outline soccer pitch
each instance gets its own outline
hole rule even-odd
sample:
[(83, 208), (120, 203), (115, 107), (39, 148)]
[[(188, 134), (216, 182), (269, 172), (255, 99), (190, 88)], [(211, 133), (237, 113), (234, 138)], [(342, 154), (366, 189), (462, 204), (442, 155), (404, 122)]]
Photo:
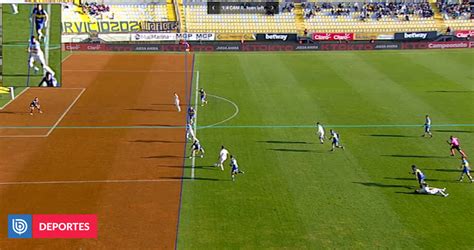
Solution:
[[(460, 157), (449, 157), (449, 146), (446, 142), (450, 135), (458, 136), (468, 156), (474, 154), (474, 50), (439, 51), (330, 52), (304, 53), (196, 53), (194, 81), (193, 92), (198, 84), (207, 91), (209, 104), (203, 107), (198, 106), (197, 135), (206, 151), (206, 157), (194, 160), (186, 159), (185, 176), (183, 186), (178, 234), (178, 249), (239, 248), (397, 248), (472, 249), (474, 245), (473, 224), (469, 214), (474, 202), (474, 184), (456, 182), (460, 174)], [(409, 168), (414, 163), (427, 175), (427, 183), (434, 187), (447, 188), (449, 198), (414, 194), (417, 183)], [(246, 173), (231, 182), (228, 161), (224, 173), (214, 166), (221, 145), (225, 145), (237, 159), (240, 167)], [(318, 121), (325, 125), (326, 133), (332, 128), (338, 132), (346, 149), (330, 152), (330, 142), (320, 145), (313, 126)], [(422, 138), (424, 118), (429, 113), (433, 123), (433, 138)]]
[[(20, 87), (19, 91), (23, 90), (20, 88), (26, 86), (28, 75), (28, 43), (31, 32), (30, 16), (33, 6), (32, 4), (21, 4), (19, 7), (19, 14), (13, 15), (10, 5), (3, 5), (3, 86), (11, 86)], [(61, 7), (57, 4), (51, 5), (49, 25), (49, 42), (41, 41), (41, 45), (47, 61), (49, 65), (56, 73), (56, 78), (61, 82), (61, 51), (60, 47), (61, 39), (61, 33), (60, 29), (61, 19)], [(41, 68), (38, 64), (41, 70), (39, 74), (35, 74), (31, 68), (29, 84), (31, 86), (36, 87), (42, 78)], [(47, 4), (42, 6), (48, 11)], [(47, 42), (49, 50), (45, 47)]]

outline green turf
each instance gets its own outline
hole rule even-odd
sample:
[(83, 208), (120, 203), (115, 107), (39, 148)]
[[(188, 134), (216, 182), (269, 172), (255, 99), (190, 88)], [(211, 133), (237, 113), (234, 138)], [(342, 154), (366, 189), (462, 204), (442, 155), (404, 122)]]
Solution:
[[(347, 150), (331, 152), (329, 143), (319, 145), (313, 128), (215, 128), (199, 129), (196, 133), (206, 150), (206, 158), (196, 160), (195, 181), (184, 181), (180, 216), (178, 249), (204, 249), (245, 248), (249, 249), (278, 248), (300, 249), (305, 248), (389, 248), (474, 249), (472, 208), (474, 201), (474, 184), (458, 183), (460, 159), (449, 157), (447, 139), (451, 134), (458, 136), (467, 154), (474, 154), (474, 127), (434, 127), (433, 139), (422, 138), (424, 116), (429, 113), (434, 124), (474, 124), (474, 50), (439, 51), (337, 52), (301, 53), (197, 54), (195, 69), (200, 71), (200, 85), (210, 94), (227, 98), (238, 105), (240, 113), (224, 125), (296, 125), (317, 123), (345, 125), (364, 124), (421, 124), (417, 127), (337, 128)], [(210, 125), (231, 116), (235, 109), (230, 103), (209, 96), (209, 105), (198, 109), (198, 125)], [(446, 187), (450, 194), (448, 198), (412, 194), (417, 183), (409, 173), (411, 164), (417, 164), (427, 175), (427, 182), (435, 187)], [(236, 183), (230, 182), (229, 167), (223, 172), (212, 167), (222, 143), (237, 157), (240, 167), (246, 174), (237, 177)], [(185, 167), (186, 179), (191, 175), (191, 161), (187, 159)]]
[[(28, 73), (28, 68), (27, 64), (28, 58), (28, 54), (27, 50), (29, 37), (31, 32), (31, 27), (29, 17), (32, 5), (23, 4), (19, 6), (19, 14), (13, 16), (11, 8), (3, 8), (3, 86), (26, 86)], [(61, 9), (60, 5), (56, 4), (51, 6), (50, 21), (50, 29), (49, 52), (48, 64), (56, 73), (56, 78), (61, 82), (61, 52), (60, 47), (61, 37), (60, 27), (61, 13)], [(30, 86), (37, 86), (42, 77), (41, 72), (36, 76), (31, 70)], [(41, 41), (43, 52), (45, 52), (45, 42)], [(46, 5), (42, 6), (47, 9)]]

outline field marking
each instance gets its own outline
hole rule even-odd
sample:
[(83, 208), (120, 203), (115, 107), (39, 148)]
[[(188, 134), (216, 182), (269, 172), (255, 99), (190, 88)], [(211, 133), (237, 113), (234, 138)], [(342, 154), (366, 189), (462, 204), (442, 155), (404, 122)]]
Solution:
[(92, 184), (97, 183), (97, 184), (120, 183), (144, 183), (167, 182), (172, 182), (183, 181), (187, 179), (142, 179), (128, 180), (124, 179), (120, 180), (121, 179), (117, 179), (115, 180), (73, 180), (69, 181), (65, 180), (51, 181), (26, 181), (4, 182), (0, 182), (0, 185), (38, 185), (61, 184)]
[(193, 72), (186, 71), (168, 70), (121, 70), (109, 69), (111, 70), (103, 69), (64, 69), (61, 71), (66, 72), (90, 72), (115, 73), (195, 73)]
[[(197, 72), (196, 79), (196, 83), (195, 102), (195, 114), (194, 131), (195, 138), (197, 138), (197, 130), (198, 108), (198, 98), (199, 84), (200, 74), (198, 70)], [(191, 164), (191, 179), (194, 179), (195, 175), (195, 155), (193, 150), (193, 152)]]
[(64, 112), (61, 116), (49, 131), (47, 132), (46, 137), (48, 137), (62, 120), (75, 104), (79, 99), (85, 91), (86, 89), (87, 88), (82, 88), (81, 92), (79, 94), (70, 105)]
[[(60, 123), (75, 104), (86, 90), (86, 88), (58, 88), (56, 89), (67, 90), (82, 90), (79, 94), (63, 113), (53, 126), (1, 126), (0, 129), (49, 129), (47, 133), (43, 135), (0, 135), (0, 138), (44, 138), (49, 137), (50, 134), (57, 128), (59, 123)], [(45, 89), (47, 88), (42, 88)]]
[(48, 21), (49, 23), (46, 28), (45, 45), (45, 57), (46, 65), (49, 65), (49, 53), (50, 37), (49, 39), (50, 33), (50, 28), (52, 12), (51, 11), (51, 4), (48, 4), (47, 7), (47, 13), (49, 14)]
[(1, 107), (0, 106), (0, 110), (3, 110), (5, 108), (12, 102), (20, 96), (30, 88), (31, 87), (27, 87), (21, 91), (16, 97), (15, 95), (15, 99), (12, 99), (6, 103), (6, 104)]
[(230, 103), (234, 106), (235, 110), (234, 114), (227, 118), (219, 122), (217, 122), (213, 124), (200, 127), (200, 129), (215, 127), (216, 126), (224, 123), (232, 119), (238, 115), (240, 111), (238, 105), (234, 102), (230, 100), (223, 97), (218, 96), (209, 94), (208, 96), (212, 96), (212, 97), (226, 101)]

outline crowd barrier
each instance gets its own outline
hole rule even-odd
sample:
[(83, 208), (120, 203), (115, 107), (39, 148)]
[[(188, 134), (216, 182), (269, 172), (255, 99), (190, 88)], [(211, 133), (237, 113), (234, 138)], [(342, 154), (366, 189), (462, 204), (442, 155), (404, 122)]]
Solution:
[[(196, 52), (233, 51), (321, 51), (354, 50), (395, 50), (418, 49), (447, 49), (474, 48), (474, 42), (468, 41), (452, 41), (448, 42), (359, 42), (336, 43), (326, 42), (303, 44), (299, 44), (277, 43), (273, 42), (267, 43), (252, 42), (248, 43), (218, 43), (196, 44), (191, 44), (191, 50)], [(63, 49), (69, 51), (160, 51), (164, 52), (169, 51), (186, 51), (186, 46), (178, 44), (101, 44), (79, 43), (69, 43), (63, 45)]]

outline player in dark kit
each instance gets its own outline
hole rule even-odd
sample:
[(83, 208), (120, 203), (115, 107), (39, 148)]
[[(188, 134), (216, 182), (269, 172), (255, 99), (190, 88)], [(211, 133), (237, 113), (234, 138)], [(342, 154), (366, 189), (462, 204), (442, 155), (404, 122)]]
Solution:
[(33, 115), (33, 111), (36, 109), (37, 109), (39, 113), (43, 113), (40, 107), (39, 98), (37, 97), (35, 97), (32, 102), (31, 102), (29, 107), (30, 111), (30, 115)]
[(199, 91), (201, 102), (201, 106), (203, 106), (208, 103), (207, 99), (207, 95), (203, 88), (202, 87)]
[(35, 27), (38, 37), (39, 41), (40, 40), (45, 37), (44, 36), (42, 32), (42, 31), (47, 25), (49, 16), (48, 16), (47, 12), (43, 9), (41, 4), (37, 4), (33, 11), (31, 15), (31, 17), (35, 23)]

